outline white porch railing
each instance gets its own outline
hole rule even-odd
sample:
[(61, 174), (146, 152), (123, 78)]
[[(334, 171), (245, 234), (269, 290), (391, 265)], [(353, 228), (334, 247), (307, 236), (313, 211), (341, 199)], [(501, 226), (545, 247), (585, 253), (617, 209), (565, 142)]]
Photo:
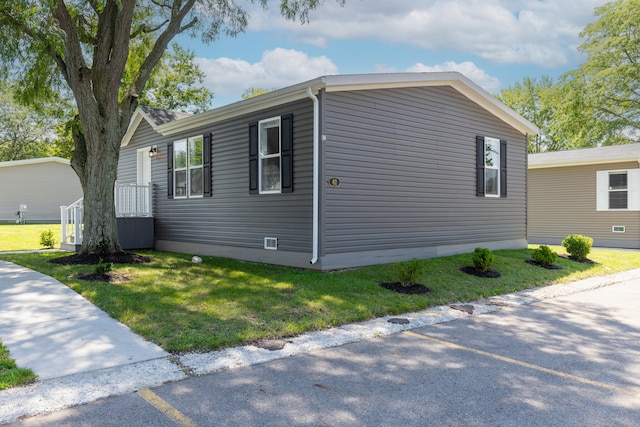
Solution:
[[(116, 217), (153, 217), (153, 212), (152, 199), (153, 201), (152, 185), (122, 184), (116, 182), (115, 189), (115, 203)], [(61, 245), (73, 245), (78, 246), (82, 244), (83, 228), (83, 197), (69, 206), (61, 206), (61, 226), (62, 230)]]
[(115, 208), (117, 217), (151, 217), (153, 212), (152, 205), (153, 196), (151, 183), (146, 185), (128, 184), (121, 184), (116, 181), (115, 188)]
[(82, 198), (68, 206), (61, 206), (61, 228), (62, 234), (61, 241), (61, 245), (80, 245), (82, 241), (83, 221), (83, 200)]

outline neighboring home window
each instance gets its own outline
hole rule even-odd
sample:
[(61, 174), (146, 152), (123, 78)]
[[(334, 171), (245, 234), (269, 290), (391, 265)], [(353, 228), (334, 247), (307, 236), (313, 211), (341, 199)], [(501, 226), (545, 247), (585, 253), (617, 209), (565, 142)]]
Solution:
[(476, 142), (477, 164), (477, 180), (476, 178), (477, 195), (485, 197), (506, 197), (507, 193), (507, 184), (506, 141), (495, 138), (480, 136), (476, 136)]
[(598, 171), (596, 176), (597, 180), (597, 211), (612, 210), (640, 210), (640, 169), (631, 169), (629, 170), (607, 171)]
[(292, 157), (293, 135), (293, 125), (292, 114), (274, 117), (249, 124), (249, 185), (251, 194), (262, 194), (285, 193), (293, 191), (293, 161)]
[(169, 198), (197, 198), (205, 196), (211, 196), (211, 135), (191, 137), (168, 144), (168, 194)]

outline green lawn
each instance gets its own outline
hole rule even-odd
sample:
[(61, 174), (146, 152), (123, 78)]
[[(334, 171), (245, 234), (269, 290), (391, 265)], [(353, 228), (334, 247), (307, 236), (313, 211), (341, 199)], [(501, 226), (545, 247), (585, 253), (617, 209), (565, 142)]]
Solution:
[(41, 232), (50, 230), (53, 232), (56, 242), (56, 247), (59, 247), (61, 230), (60, 224), (25, 224), (19, 225), (6, 223), (8, 224), (0, 224), (0, 251), (8, 251), (35, 250), (42, 249), (40, 242)]
[(34, 381), (36, 377), (31, 369), (25, 369), (16, 367), (15, 361), (10, 357), (9, 350), (2, 345), (2, 341), (0, 339), (0, 390), (2, 390), (13, 387), (30, 383)]
[[(423, 271), (419, 281), (433, 290), (425, 295), (399, 294), (380, 287), (377, 283), (398, 281), (392, 265), (382, 265), (327, 273), (203, 256), (202, 264), (191, 264), (191, 255), (157, 252), (139, 252), (154, 259), (152, 263), (137, 265), (114, 265), (114, 272), (129, 276), (129, 281), (114, 284), (78, 280), (77, 275), (94, 272), (95, 266), (66, 266), (50, 263), (49, 259), (64, 255), (59, 253), (0, 255), (1, 259), (8, 260), (52, 276), (71, 287), (133, 330), (171, 352), (207, 351), (269, 338), (293, 336), (304, 332), (386, 315), (420, 310), (428, 307), (456, 302), (467, 302), (490, 296), (548, 284), (565, 282), (640, 267), (640, 252), (605, 250), (593, 250), (588, 256), (598, 264), (577, 263), (563, 258), (557, 262), (564, 270), (549, 270), (526, 263), (531, 255), (531, 249), (495, 251), (496, 261), (492, 268), (503, 274), (499, 279), (484, 279), (465, 274), (458, 268), (472, 265), (470, 254), (459, 255), (420, 261)], [(557, 253), (564, 253), (563, 249), (555, 247)]]

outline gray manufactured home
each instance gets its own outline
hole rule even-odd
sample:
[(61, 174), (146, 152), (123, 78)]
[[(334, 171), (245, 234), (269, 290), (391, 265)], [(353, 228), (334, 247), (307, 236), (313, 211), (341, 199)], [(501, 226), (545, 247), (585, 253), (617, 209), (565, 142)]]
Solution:
[(117, 180), (134, 183), (146, 175), (152, 184), (156, 249), (326, 270), (467, 252), (478, 246), (493, 248), (526, 248), (526, 212), (527, 135), (537, 133), (537, 128), (458, 72), (326, 76), (200, 114), (159, 124), (139, 110), (122, 144)]
[(594, 238), (594, 246), (640, 249), (640, 144), (625, 145), (540, 153), (529, 155), (529, 171), (528, 212), (529, 222), (528, 235), (530, 243), (560, 244), (567, 235), (577, 233)]

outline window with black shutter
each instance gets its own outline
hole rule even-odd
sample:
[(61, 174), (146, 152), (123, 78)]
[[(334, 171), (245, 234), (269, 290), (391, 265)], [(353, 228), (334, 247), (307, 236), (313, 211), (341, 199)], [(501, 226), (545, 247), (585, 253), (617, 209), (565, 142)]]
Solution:
[(287, 114), (282, 116), (273, 117), (249, 124), (249, 194), (263, 194), (286, 193), (293, 191), (293, 114)]

